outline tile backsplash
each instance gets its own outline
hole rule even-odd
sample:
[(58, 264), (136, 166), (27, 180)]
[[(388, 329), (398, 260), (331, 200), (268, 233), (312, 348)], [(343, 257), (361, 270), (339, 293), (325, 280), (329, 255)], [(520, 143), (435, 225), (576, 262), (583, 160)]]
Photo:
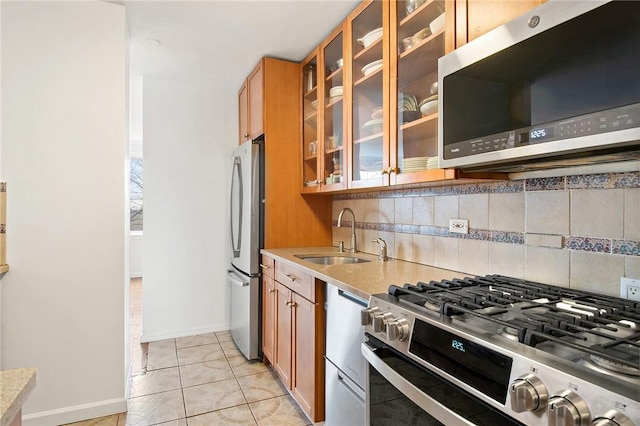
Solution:
[[(363, 193), (341, 194), (333, 196), (333, 240), (349, 245), (351, 224), (346, 222), (342, 228), (336, 228), (338, 214), (342, 208), (349, 207), (355, 212), (358, 249), (375, 254), (377, 245), (371, 241), (379, 237), (387, 241), (390, 257), (480, 275), (497, 273), (557, 285), (619, 296), (619, 279), (623, 276), (640, 278), (640, 172), (626, 172), (474, 183), (468, 184), (381, 190)], [(469, 234), (450, 234), (448, 227), (450, 218), (469, 219)]]

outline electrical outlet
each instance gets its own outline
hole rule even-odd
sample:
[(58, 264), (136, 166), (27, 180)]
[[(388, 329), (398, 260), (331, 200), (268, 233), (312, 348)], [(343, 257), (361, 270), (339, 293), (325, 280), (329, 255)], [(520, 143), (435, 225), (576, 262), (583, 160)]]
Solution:
[(450, 219), (449, 224), (449, 231), (453, 233), (468, 234), (468, 219)]
[(622, 298), (624, 298), (635, 301), (640, 301), (640, 279), (635, 279), (631, 278), (621, 277), (620, 282), (620, 294)]

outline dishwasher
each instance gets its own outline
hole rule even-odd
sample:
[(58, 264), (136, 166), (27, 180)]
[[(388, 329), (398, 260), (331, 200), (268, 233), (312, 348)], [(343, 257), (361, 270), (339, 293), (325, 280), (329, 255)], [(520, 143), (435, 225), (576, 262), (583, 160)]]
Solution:
[(327, 284), (326, 299), (326, 344), (325, 377), (325, 426), (365, 425), (366, 418), (365, 393), (365, 381), (366, 363), (361, 351), (361, 345), (364, 340), (364, 334), (361, 322), (361, 310), (368, 306), (366, 301), (331, 284)]

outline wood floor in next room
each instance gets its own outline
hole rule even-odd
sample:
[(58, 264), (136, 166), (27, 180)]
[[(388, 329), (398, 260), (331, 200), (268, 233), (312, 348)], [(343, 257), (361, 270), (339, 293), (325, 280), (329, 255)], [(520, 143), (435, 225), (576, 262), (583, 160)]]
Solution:
[[(139, 330), (136, 343), (134, 313), (132, 308), (132, 365), (133, 375), (127, 412), (71, 424), (75, 426), (126, 426), (169, 425), (181, 426), (220, 425), (309, 425), (308, 420), (269, 367), (257, 361), (250, 362), (237, 350), (228, 331), (158, 341), (148, 343), (148, 353), (139, 341)], [(132, 289), (130, 306), (134, 307), (134, 289)]]

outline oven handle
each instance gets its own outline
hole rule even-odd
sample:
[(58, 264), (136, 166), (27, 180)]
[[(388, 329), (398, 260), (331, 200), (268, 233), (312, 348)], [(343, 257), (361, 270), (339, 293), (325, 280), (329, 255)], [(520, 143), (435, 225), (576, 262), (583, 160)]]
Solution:
[(367, 362), (404, 395), (430, 415), (445, 425), (464, 425), (475, 426), (475, 424), (462, 417), (448, 408), (419, 389), (391, 368), (380, 358), (375, 354), (374, 350), (365, 343), (361, 343), (361, 351)]

